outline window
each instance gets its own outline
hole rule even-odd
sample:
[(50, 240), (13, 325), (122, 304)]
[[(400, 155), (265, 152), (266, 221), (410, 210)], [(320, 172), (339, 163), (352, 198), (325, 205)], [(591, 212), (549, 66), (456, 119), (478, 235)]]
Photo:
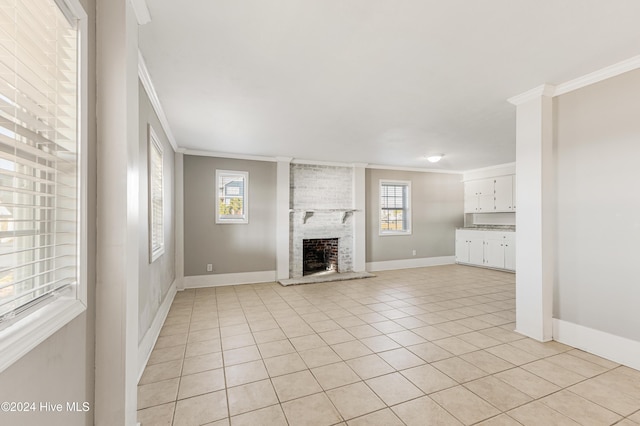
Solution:
[(248, 173), (239, 171), (216, 170), (217, 193), (216, 202), (216, 223), (235, 223), (244, 224), (248, 223)]
[(86, 305), (86, 186), (80, 183), (86, 181), (86, 116), (86, 39), (87, 17), (78, 0), (0, 0), (0, 372), (85, 309)]
[(159, 141), (152, 127), (148, 125), (148, 169), (149, 191), (149, 239), (150, 263), (154, 261), (164, 253), (164, 230), (163, 226), (164, 222), (163, 201), (163, 151)]
[(388, 181), (380, 180), (380, 227), (379, 229), (380, 235), (411, 234), (410, 194), (411, 186), (409, 181)]

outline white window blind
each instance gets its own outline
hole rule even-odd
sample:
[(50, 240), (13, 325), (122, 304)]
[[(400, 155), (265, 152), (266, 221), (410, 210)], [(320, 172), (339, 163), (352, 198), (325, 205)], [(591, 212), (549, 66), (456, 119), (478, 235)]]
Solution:
[(410, 217), (410, 183), (401, 181), (380, 181), (380, 234), (399, 234), (410, 233), (410, 228), (411, 224)]
[(163, 204), (163, 151), (153, 129), (149, 125), (148, 129), (149, 137), (149, 217), (150, 247), (150, 258), (151, 262), (158, 258), (164, 251)]
[(74, 24), (70, 23), (53, 0), (0, 0), (0, 320), (5, 320), (37, 302), (56, 294), (63, 288), (75, 293), (79, 275), (78, 256), (79, 217), (78, 210), (78, 88), (77, 68), (78, 34)]

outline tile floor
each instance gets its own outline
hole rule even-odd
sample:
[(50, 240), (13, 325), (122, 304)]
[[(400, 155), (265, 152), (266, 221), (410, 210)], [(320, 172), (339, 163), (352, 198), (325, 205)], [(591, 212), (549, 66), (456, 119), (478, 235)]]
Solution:
[(375, 278), (300, 286), (283, 287), (275, 283), (190, 290), (178, 293), (138, 387), (138, 418), (142, 425), (439, 425), (640, 425), (640, 372), (555, 342), (543, 344), (514, 333), (514, 274), (456, 265), (438, 267), (381, 272)]

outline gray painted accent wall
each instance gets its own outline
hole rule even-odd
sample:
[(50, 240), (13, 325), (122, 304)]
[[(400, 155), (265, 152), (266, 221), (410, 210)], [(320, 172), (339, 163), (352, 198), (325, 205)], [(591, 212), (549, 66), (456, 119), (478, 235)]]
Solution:
[[(463, 226), (464, 192), (462, 175), (375, 169), (367, 169), (365, 177), (366, 181), (366, 262), (373, 262), (417, 258), (424, 258), (444, 256), (453, 256), (455, 252), (455, 228)], [(411, 197), (412, 235), (379, 236), (379, 179), (411, 181)], [(412, 255), (412, 250), (416, 250), (416, 256)]]
[[(185, 276), (264, 271), (275, 271), (276, 265), (276, 163), (270, 162), (231, 159), (201, 156), (184, 155), (184, 259)], [(216, 190), (215, 173), (216, 169), (249, 172), (249, 224), (215, 224), (215, 204)], [(212, 262), (214, 271), (208, 273), (205, 266)]]
[[(139, 83), (139, 183), (139, 198), (140, 220), (141, 225), (139, 231), (139, 294), (138, 341), (141, 342), (151, 325), (175, 278), (175, 230), (174, 151), (151, 104), (143, 85)], [(152, 126), (162, 146), (163, 152), (164, 235), (165, 249), (164, 253), (152, 263), (150, 263), (149, 248), (149, 217), (148, 144), (148, 123)]]
[(557, 178), (557, 276), (554, 291), (553, 317), (640, 342), (640, 317), (637, 312), (640, 295), (638, 260), (640, 252), (640, 193), (637, 186), (640, 181), (640, 119), (640, 70), (635, 70), (555, 98), (554, 110)]

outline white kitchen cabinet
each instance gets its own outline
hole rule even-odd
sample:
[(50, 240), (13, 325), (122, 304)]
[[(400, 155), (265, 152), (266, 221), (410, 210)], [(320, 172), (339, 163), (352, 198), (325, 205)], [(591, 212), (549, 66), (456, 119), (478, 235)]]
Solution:
[(484, 242), (484, 265), (488, 267), (502, 269), (515, 270), (515, 236), (513, 232), (486, 232)]
[(464, 229), (456, 231), (455, 254), (456, 262), (466, 264), (485, 267), (515, 271), (515, 232), (510, 232), (488, 231)]
[(515, 212), (514, 184), (515, 174), (493, 178), (473, 180), (465, 182), (465, 194), (464, 213)]
[(455, 246), (456, 252), (456, 262), (482, 265), (484, 257), (484, 237), (483, 232), (462, 230), (456, 230), (456, 242)]
[(513, 176), (501, 176), (494, 179), (495, 188), (494, 205), (494, 212), (509, 212), (514, 211), (513, 204)]

